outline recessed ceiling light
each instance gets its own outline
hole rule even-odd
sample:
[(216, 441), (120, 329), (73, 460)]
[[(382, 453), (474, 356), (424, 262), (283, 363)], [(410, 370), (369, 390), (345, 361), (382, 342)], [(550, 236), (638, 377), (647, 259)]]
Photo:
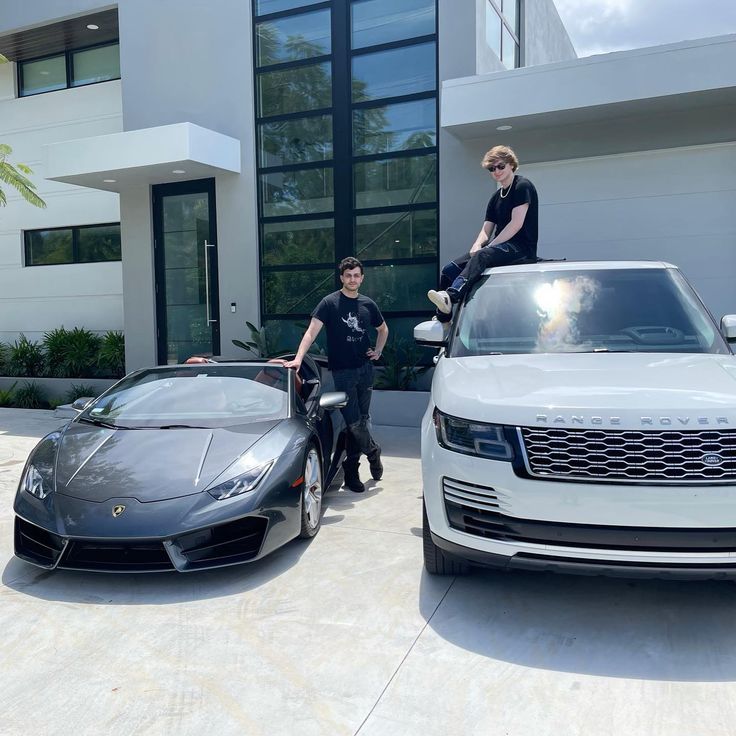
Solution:
[(509, 125), (501, 125), (496, 128), (499, 131), (506, 131), (511, 130), (513, 126)]
[(175, 170), (173, 170), (172, 173), (177, 174), (184, 174), (186, 173), (185, 170), (177, 169)]
[(114, 179), (103, 179), (103, 183), (116, 183), (116, 180)]
[(40, 75), (46, 76), (50, 74), (51, 73), (47, 70), (42, 70), (38, 73), (40, 73)]
[(95, 24), (87, 24), (86, 27), (87, 29), (92, 30), (99, 30), (99, 25)]

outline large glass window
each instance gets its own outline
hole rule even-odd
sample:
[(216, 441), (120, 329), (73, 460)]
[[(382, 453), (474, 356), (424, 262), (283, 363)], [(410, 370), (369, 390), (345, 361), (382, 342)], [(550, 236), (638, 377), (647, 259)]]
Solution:
[(66, 58), (64, 54), (35, 61), (25, 62), (19, 65), (21, 76), (20, 91), (21, 95), (32, 95), (67, 88)]
[[(120, 78), (119, 44), (116, 42), (91, 48), (78, 50), (71, 49), (61, 54), (46, 58), (19, 62), (18, 67), (20, 96), (28, 96), (76, 86), (81, 86)], [(71, 69), (71, 76), (67, 73)]]
[(355, 49), (433, 34), (435, 30), (435, 0), (358, 0), (352, 4), (352, 48)]
[(120, 223), (109, 224), (27, 231), (25, 233), (25, 266), (31, 266), (116, 261), (121, 259)]
[(277, 172), (261, 176), (261, 192), (263, 212), (264, 217), (288, 216), (319, 212), (331, 212), (333, 208), (333, 173), (331, 169), (309, 169), (305, 170)]
[(331, 53), (330, 10), (327, 9), (263, 22), (256, 25), (257, 43), (257, 65), (262, 66), (326, 55)]
[(332, 159), (333, 154), (332, 131), (332, 115), (317, 115), (309, 117), (294, 118), (261, 124), (259, 128), (259, 162), (261, 167), (271, 167)]
[(520, 34), (518, 26), (518, 0), (486, 0), (485, 35), (487, 45), (508, 69), (517, 68), (520, 64)]
[(436, 146), (436, 102), (431, 98), (378, 107), (363, 107), (353, 111), (353, 155), (366, 155)]
[(437, 199), (436, 164), (436, 153), (424, 156), (400, 157), (355, 164), (355, 204), (358, 209), (431, 202)]
[(258, 77), (258, 96), (260, 115), (264, 117), (294, 113), (331, 107), (332, 101), (331, 68), (328, 62), (313, 65), (294, 67), (260, 73)]
[(325, 263), (332, 266), (335, 259), (334, 221), (330, 219), (315, 219), (317, 220), (284, 221), (264, 223), (262, 235), (262, 265), (267, 266)]
[(433, 90), (436, 86), (435, 43), (427, 43), (414, 46), (391, 49), (369, 54), (362, 54), (353, 59), (352, 74), (352, 95), (355, 102), (400, 96)]
[(363, 291), (376, 299), (388, 320), (401, 329), (392, 339), (411, 340), (411, 325), (428, 315), (427, 289), (436, 285), (438, 268), (437, 163), (436, 0), (342, 0), (317, 7), (298, 0), (256, 0), (254, 21), (260, 228), (261, 320), (281, 349), (294, 349), (317, 302), (340, 285), (334, 264), (350, 254), (361, 258), (367, 272)]
[(115, 44), (72, 53), (73, 86), (78, 86), (120, 78), (120, 67), (119, 46)]

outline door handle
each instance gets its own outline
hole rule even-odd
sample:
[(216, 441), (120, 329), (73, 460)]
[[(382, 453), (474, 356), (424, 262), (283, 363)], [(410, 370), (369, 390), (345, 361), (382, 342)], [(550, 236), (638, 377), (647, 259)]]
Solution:
[(209, 325), (217, 322), (218, 320), (212, 319), (211, 310), (210, 283), (209, 264), (209, 259), (208, 248), (215, 248), (215, 243), (208, 243), (205, 238), (204, 245), (205, 280), (206, 294), (206, 308), (207, 324)]

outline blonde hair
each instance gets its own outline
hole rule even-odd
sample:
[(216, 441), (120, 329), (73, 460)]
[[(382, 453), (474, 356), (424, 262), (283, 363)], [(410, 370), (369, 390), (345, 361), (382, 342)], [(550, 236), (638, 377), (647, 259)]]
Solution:
[(499, 160), (511, 165), (511, 167), (514, 172), (517, 170), (519, 163), (517, 156), (509, 146), (497, 145), (486, 152), (482, 160), (481, 165), (484, 168), (488, 169), (492, 162)]

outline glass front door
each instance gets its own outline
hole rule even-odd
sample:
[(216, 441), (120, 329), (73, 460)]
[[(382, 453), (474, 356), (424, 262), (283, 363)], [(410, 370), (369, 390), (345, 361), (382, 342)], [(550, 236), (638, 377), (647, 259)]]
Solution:
[(159, 364), (181, 363), (193, 355), (218, 355), (220, 351), (215, 204), (214, 179), (154, 186), (153, 191), (154, 234), (156, 273), (158, 358)]

